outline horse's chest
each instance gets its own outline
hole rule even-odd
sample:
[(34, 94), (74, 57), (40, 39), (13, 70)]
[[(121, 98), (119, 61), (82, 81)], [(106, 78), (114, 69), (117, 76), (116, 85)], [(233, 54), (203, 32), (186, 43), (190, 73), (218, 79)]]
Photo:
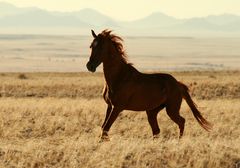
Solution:
[(126, 104), (126, 100), (127, 100), (130, 94), (130, 92), (128, 91), (122, 91), (121, 88), (119, 88), (116, 90), (112, 90), (108, 87), (105, 87), (105, 89), (103, 94), (104, 100), (107, 102), (105, 103), (110, 103), (115, 106), (120, 106)]
[(113, 91), (111, 91), (111, 89), (106, 85), (103, 91), (103, 97), (106, 103), (111, 104), (112, 104), (113, 95)]

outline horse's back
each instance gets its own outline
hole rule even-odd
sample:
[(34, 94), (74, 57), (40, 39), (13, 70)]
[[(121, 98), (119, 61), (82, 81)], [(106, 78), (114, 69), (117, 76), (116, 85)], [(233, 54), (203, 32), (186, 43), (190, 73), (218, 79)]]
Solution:
[(159, 92), (159, 88), (164, 92), (160, 92), (160, 93), (164, 93), (164, 96), (166, 96), (166, 98), (179, 97), (179, 98), (182, 97), (181, 94), (181, 88), (179, 82), (176, 80), (177, 79), (170, 74), (164, 73), (155, 73), (151, 74), (141, 74), (145, 77), (143, 77), (144, 81), (149, 81), (149, 83), (154, 83), (154, 86), (156, 87), (152, 88)]
[(160, 84), (167, 84), (176, 85), (174, 86), (178, 85), (178, 81), (170, 74), (164, 73), (153, 73), (151, 74), (141, 73), (141, 77), (139, 77), (143, 79), (142, 80), (153, 82), (158, 82)]

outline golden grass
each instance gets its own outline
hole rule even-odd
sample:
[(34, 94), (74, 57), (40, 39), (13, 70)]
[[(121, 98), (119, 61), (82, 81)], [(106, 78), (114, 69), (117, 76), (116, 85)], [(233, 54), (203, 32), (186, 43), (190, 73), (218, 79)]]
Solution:
[[(12, 73), (2, 73), (0, 76), (0, 97), (41, 97), (39, 98), (47, 97), (51, 97), (62, 98), (66, 97), (79, 98), (94, 98), (101, 97), (101, 95), (104, 83), (103, 74), (99, 73), (95, 74), (87, 73), (28, 73), (24, 74)], [(209, 72), (193, 71), (195, 72), (175, 72), (171, 73), (179, 80), (185, 83), (189, 86), (191, 90), (191, 94), (197, 98), (202, 99), (225, 98), (240, 98), (240, 71), (231, 71)], [(25, 80), (19, 79), (19, 75), (23, 75), (27, 77)]]
[[(179, 142), (178, 137), (178, 127), (169, 119), (164, 110), (159, 114), (158, 119), (161, 130), (161, 137), (153, 142), (150, 128), (144, 112), (140, 113), (127, 111), (123, 112), (114, 124), (110, 132), (111, 142), (98, 143), (101, 131), (100, 127), (104, 118), (106, 106), (100, 95), (102, 89), (103, 79), (102, 74), (72, 73), (31, 73), (25, 74), (28, 78), (24, 80), (19, 79), (17, 74), (0, 74), (0, 81), (1, 90), (0, 107), (0, 167), (112, 167), (174, 167), (234, 167), (236, 162), (240, 161), (240, 128), (239, 111), (240, 107), (239, 94), (230, 89), (240, 84), (239, 72), (184, 72), (173, 73), (178, 79), (190, 85), (192, 89), (199, 89), (198, 93), (194, 91), (196, 102), (205, 117), (215, 125), (211, 133), (204, 131), (198, 124), (191, 113), (185, 102), (182, 104), (181, 113), (186, 119), (186, 127), (184, 136)], [(217, 90), (220, 85), (226, 88), (226, 94), (217, 94), (212, 90)], [(208, 96), (203, 97), (205, 91)]]

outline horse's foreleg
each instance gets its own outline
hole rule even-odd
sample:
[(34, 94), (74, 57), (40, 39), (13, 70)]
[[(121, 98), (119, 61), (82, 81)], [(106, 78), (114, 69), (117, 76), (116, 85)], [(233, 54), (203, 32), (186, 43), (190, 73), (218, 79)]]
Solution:
[(108, 132), (110, 129), (112, 125), (117, 118), (119, 114), (122, 110), (122, 109), (115, 107), (114, 107), (110, 114), (109, 113), (109, 117), (108, 118), (103, 126), (103, 130), (101, 139), (103, 140), (105, 139), (109, 139), (108, 136)]
[(112, 106), (113, 105), (109, 104), (108, 105), (105, 117), (104, 121), (102, 125), (102, 130), (107, 121), (109, 117), (111, 112), (112, 112)]
[(104, 131), (103, 129), (106, 124), (106, 122), (107, 122), (112, 111), (112, 106), (113, 105), (109, 104), (108, 105), (105, 117), (104, 121), (102, 125), (102, 133), (101, 137), (100, 142), (107, 141), (109, 141), (108, 132)]

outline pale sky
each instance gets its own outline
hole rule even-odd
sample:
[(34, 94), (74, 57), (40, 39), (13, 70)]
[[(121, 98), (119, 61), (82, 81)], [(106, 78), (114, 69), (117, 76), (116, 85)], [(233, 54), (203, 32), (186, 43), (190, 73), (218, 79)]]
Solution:
[(90, 8), (95, 9), (102, 13), (115, 19), (122, 20), (132, 20), (144, 17), (154, 12), (162, 12), (168, 15), (179, 18), (202, 17), (200, 16), (214, 15), (228, 13), (240, 15), (240, 0), (5, 0), (5, 2), (11, 3), (19, 7), (25, 7), (34, 6), (45, 9), (49, 10), (62, 11), (74, 11), (79, 10), (85, 8)]

